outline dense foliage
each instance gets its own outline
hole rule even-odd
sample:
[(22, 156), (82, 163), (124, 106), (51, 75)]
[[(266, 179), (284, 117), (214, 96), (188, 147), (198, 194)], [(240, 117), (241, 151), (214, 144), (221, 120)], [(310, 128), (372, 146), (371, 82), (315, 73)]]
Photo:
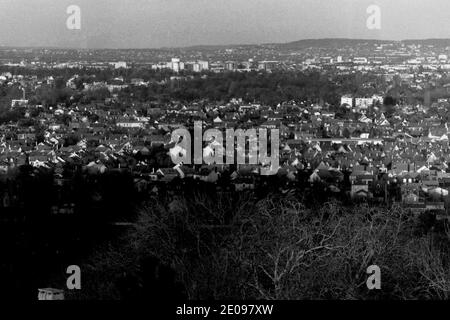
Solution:
[[(332, 72), (307, 71), (303, 72), (249, 72), (241, 73), (237, 72), (190, 74), (186, 72), (175, 75), (168, 71), (155, 71), (144, 69), (137, 69), (129, 72), (109, 70), (89, 70), (82, 69), (61, 71), (55, 74), (55, 81), (51, 85), (43, 83), (36, 90), (27, 87), (27, 96), (32, 103), (53, 106), (59, 103), (67, 104), (74, 103), (89, 103), (97, 101), (101, 101), (110, 96), (110, 92), (105, 88), (81, 92), (84, 83), (90, 83), (102, 81), (109, 81), (115, 77), (122, 77), (125, 83), (129, 83), (134, 78), (139, 78), (148, 82), (148, 86), (131, 86), (119, 92), (119, 97), (125, 101), (129, 100), (146, 102), (150, 101), (164, 103), (174, 100), (189, 102), (206, 99), (212, 102), (227, 102), (233, 98), (241, 98), (247, 102), (255, 102), (267, 105), (275, 105), (281, 102), (290, 100), (314, 102), (324, 102), (338, 106), (342, 95), (349, 93), (364, 96), (381, 92), (386, 86), (384, 79), (373, 74), (354, 73), (346, 75), (339, 75)], [(17, 86), (9, 87), (3, 84), (0, 88), (0, 110), (5, 110), (10, 104), (11, 99), (17, 99), (22, 96), (22, 92)], [(65, 87), (66, 81), (73, 77), (74, 73), (78, 73), (79, 77), (74, 80), (75, 89)], [(47, 74), (43, 71), (27, 70), (10, 70), (27, 74), (38, 73), (38, 78)]]
[[(84, 289), (71, 299), (138, 299), (175, 297), (194, 299), (448, 299), (450, 294), (449, 251), (449, 233), (444, 223), (435, 221), (431, 216), (414, 217), (399, 208), (371, 208), (366, 205), (346, 207), (334, 202), (310, 209), (294, 198), (268, 198), (257, 202), (244, 194), (234, 198), (229, 195), (218, 195), (214, 198), (198, 195), (193, 199), (177, 197), (166, 203), (152, 200), (142, 212), (135, 226), (118, 242), (98, 251), (82, 268), (84, 276)], [(371, 265), (378, 265), (381, 269), (381, 290), (368, 291), (366, 268)]]

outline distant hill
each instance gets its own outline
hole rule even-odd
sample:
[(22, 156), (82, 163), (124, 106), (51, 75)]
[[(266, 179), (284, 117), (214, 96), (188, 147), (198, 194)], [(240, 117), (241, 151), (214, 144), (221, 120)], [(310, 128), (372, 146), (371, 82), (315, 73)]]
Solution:
[(364, 44), (372, 45), (373, 44), (396, 44), (403, 43), (407, 45), (413, 44), (426, 46), (430, 45), (441, 48), (450, 47), (450, 39), (408, 39), (399, 41), (395, 40), (365, 39), (337, 38), (323, 38), (319, 39), (306, 39), (284, 43), (243, 44), (193, 45), (194, 46), (176, 47), (146, 48), (132, 49), (134, 48), (120, 49), (109, 49), (105, 48), (101, 49), (90, 48), (90, 49), (83, 48), (61, 47), (22, 47), (0, 46), (0, 50), (19, 49), (23, 50), (44, 49), (56, 49), (79, 50), (140, 50), (144, 51), (149, 50), (162, 50), (201, 51), (213, 51), (228, 48), (246, 48), (269, 47), (281, 49), (301, 50), (307, 48), (338, 48), (348, 46), (354, 46)]
[(397, 41), (384, 40), (368, 39), (359, 39), (337, 38), (326, 38), (324, 39), (308, 39), (302, 40), (286, 43), (279, 45), (283, 48), (288, 49), (301, 49), (311, 47), (320, 47), (327, 48), (348, 46), (365, 43), (369, 44), (384, 43), (393, 43)]
[(298, 49), (298, 50), (311, 47), (316, 48), (337, 48), (345, 46), (349, 46), (361, 44), (393, 43), (397, 43), (401, 41), (369, 39), (360, 39), (338, 38), (325, 38), (323, 39), (308, 39), (300, 40), (292, 42), (284, 43), (275, 43), (253, 44), (245, 44), (215, 45), (202, 45), (186, 47), (176, 49), (191, 50), (214, 50), (226, 48), (249, 47), (272, 47), (282, 49)]
[(228, 45), (198, 45), (185, 47), (179, 48), (163, 48), (166, 49), (174, 49), (193, 50), (197, 51), (210, 50), (218, 50), (228, 48), (247, 48), (249, 47), (260, 46), (256, 44), (230, 44)]
[(445, 47), (450, 46), (450, 39), (406, 39), (408, 40), (403, 40), (402, 42), (408, 45), (413, 44), (418, 44), (428, 46), (426, 45), (431, 45), (437, 47)]
[[(339, 47), (359, 44), (366, 43), (370, 44), (383, 42), (384, 43), (390, 43), (395, 41), (390, 41), (359, 39), (335, 38), (326, 38), (324, 39), (308, 39), (285, 43), (276, 43), (254, 44), (240, 44), (218, 45), (202, 45), (192, 46), (176, 49), (193, 50), (214, 50), (226, 48), (235, 48), (239, 47), (243, 48), (248, 47), (277, 47), (281, 49), (302, 49), (310, 47), (321, 47), (325, 48), (332, 47)], [(165, 47), (160, 49), (166, 49)]]
[(337, 48), (347, 46), (352, 46), (364, 44), (372, 45), (373, 44), (396, 44), (403, 43), (407, 45), (415, 44), (418, 45), (432, 45), (438, 47), (445, 47), (450, 46), (450, 39), (408, 39), (399, 41), (393, 40), (365, 39), (335, 38), (325, 38), (321, 39), (307, 39), (284, 43), (247, 44), (212, 45), (200, 45), (181, 48), (176, 49), (191, 50), (214, 50), (226, 48), (249, 47), (273, 47), (283, 49), (297, 49), (299, 50), (312, 47), (313, 48)]
[(425, 45), (423, 46), (431, 45), (437, 47), (445, 47), (450, 46), (450, 39), (408, 39), (399, 41), (389, 40), (365, 39), (332, 38), (327, 38), (323, 39), (312, 39), (300, 40), (279, 45), (283, 48), (294, 49), (299, 49), (311, 47), (320, 47), (327, 48), (347, 46), (366, 43), (366, 44), (389, 43), (403, 43), (406, 45), (410, 45), (414, 44), (419, 45)]

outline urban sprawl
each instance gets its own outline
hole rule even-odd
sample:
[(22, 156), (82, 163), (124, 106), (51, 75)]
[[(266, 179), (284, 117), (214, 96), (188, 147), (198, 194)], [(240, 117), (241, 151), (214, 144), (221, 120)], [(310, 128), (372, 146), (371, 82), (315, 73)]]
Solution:
[[(51, 174), (57, 195), (51, 204), (52, 214), (70, 214), (77, 210), (69, 197), (73, 176), (79, 172), (94, 177), (112, 172), (126, 172), (132, 175), (134, 187), (141, 194), (175, 193), (187, 186), (234, 192), (248, 190), (256, 193), (301, 194), (310, 190), (319, 190), (328, 196), (354, 202), (365, 201), (388, 205), (398, 203), (415, 213), (433, 211), (440, 217), (446, 217), (449, 206), (450, 171), (449, 140), (450, 104), (450, 42), (440, 41), (395, 41), (327, 39), (302, 41), (288, 44), (149, 50), (92, 50), (0, 48), (0, 207), (21, 207), (23, 198), (20, 188), (10, 177), (25, 167), (37, 175), (43, 172)], [(215, 129), (225, 133), (227, 129), (279, 129), (279, 170), (267, 174), (263, 163), (229, 164), (206, 163), (189, 165), (173, 163), (171, 153), (183, 150), (172, 138), (172, 131), (183, 128), (193, 131), (194, 122), (201, 123), (204, 130)], [(203, 157), (213, 155), (220, 141), (206, 138), (202, 145)], [(235, 150), (234, 156), (251, 153), (247, 142), (247, 148)]]

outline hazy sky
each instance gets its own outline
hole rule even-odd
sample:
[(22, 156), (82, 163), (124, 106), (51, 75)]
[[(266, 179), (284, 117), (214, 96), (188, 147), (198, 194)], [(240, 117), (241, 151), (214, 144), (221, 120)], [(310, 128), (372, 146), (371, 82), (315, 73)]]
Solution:
[[(247, 44), (296, 41), (301, 39), (333, 37), (391, 39), (398, 40), (408, 38), (450, 38), (450, 0), (444, 0), (0, 0), (0, 45), (13, 46), (64, 46), (84, 48), (150, 48), (198, 45), (199, 44)], [(366, 26), (366, 21), (369, 16), (365, 11), (370, 4), (377, 4), (381, 9), (381, 30), (369, 30)], [(65, 22), (69, 16), (66, 12), (68, 5), (78, 5), (81, 10), (81, 30), (68, 30)]]

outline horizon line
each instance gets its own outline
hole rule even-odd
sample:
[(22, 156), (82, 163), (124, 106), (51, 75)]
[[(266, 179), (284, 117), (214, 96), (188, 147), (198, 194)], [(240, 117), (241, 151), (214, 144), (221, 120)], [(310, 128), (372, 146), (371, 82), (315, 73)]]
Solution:
[(174, 50), (191, 49), (199, 47), (226, 47), (249, 46), (259, 46), (282, 45), (287, 45), (305, 41), (323, 41), (327, 40), (358, 41), (383, 42), (388, 42), (397, 43), (409, 41), (450, 41), (450, 38), (413, 38), (397, 40), (389, 39), (363, 38), (330, 37), (325, 37), (323, 38), (308, 38), (284, 42), (249, 43), (233, 44), (203, 44), (180, 46), (166, 46), (150, 48), (152, 47), (122, 47), (124, 48), (116, 47), (94, 47), (88, 48), (64, 46), (44, 46), (36, 45), (38, 46), (14, 45), (0, 45), (0, 49), (44, 49), (81, 50), (87, 50), (85, 51), (94, 50)]

